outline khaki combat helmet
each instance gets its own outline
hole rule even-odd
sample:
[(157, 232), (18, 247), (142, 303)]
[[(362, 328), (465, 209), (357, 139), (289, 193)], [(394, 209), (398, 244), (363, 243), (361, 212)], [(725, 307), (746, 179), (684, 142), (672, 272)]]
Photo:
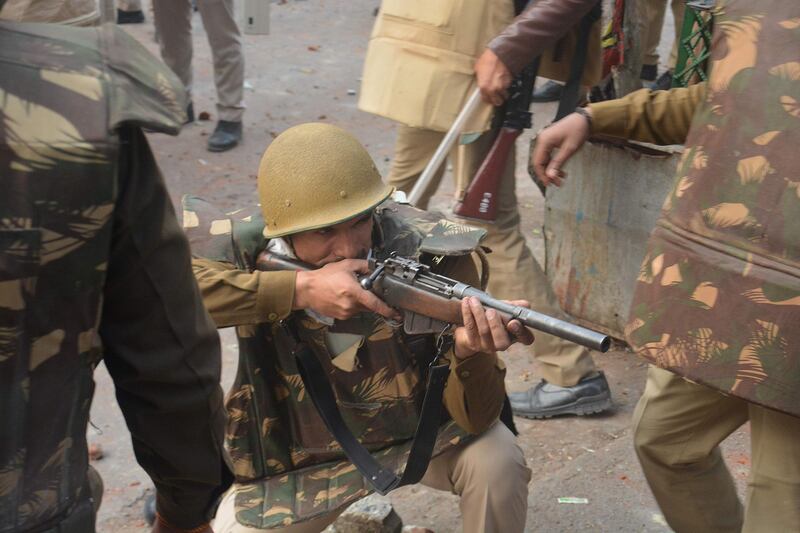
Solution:
[(280, 134), (269, 146), (262, 157), (258, 173), (258, 190), (265, 226), (264, 235), (269, 239), (334, 225), (356, 217), (372, 209), (390, 196), (394, 188), (383, 183), (376, 167), (368, 153), (355, 137), (342, 129), (332, 125), (319, 123), (309, 123), (293, 127)]

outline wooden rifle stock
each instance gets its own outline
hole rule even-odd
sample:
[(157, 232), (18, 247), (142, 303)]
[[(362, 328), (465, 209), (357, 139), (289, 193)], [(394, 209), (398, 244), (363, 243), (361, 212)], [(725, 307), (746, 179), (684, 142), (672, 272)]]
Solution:
[(538, 57), (513, 80), (509, 90), (510, 98), (496, 113), (493, 128), (499, 128), (499, 133), (463, 197), (458, 199), (453, 213), (461, 217), (489, 222), (495, 222), (500, 186), (512, 147), (523, 130), (531, 126), (532, 116), (529, 110), (532, 92), (540, 61)]
[(511, 149), (523, 130), (514, 128), (502, 127), (494, 143), (462, 199), (457, 202), (453, 212), (458, 216), (471, 219), (475, 219), (492, 222), (496, 217), (498, 193)]

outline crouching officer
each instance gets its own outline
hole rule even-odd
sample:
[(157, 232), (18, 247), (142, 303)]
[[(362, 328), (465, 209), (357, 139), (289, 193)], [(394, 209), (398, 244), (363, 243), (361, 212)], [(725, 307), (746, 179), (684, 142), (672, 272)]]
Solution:
[[(356, 139), (336, 126), (310, 123), (292, 128), (275, 139), (262, 158), (258, 176), (261, 213), (243, 210), (222, 216), (198, 199), (185, 199), (185, 224), (194, 251), (193, 267), (206, 305), (218, 327), (236, 326), (240, 351), (238, 374), (226, 402), (230, 415), (226, 443), (235, 467), (236, 482), (222, 501), (213, 526), (217, 532), (320, 531), (348, 505), (373, 491), (349, 457), (349, 447), (336, 440), (320, 413), (334, 408), (367, 457), (389, 472), (403, 472), (415, 434), (426, 389), (425, 374), (437, 351), (435, 334), (410, 335), (397, 325), (398, 313), (359, 285), (357, 276), (368, 272), (367, 253), (383, 259), (393, 252), (416, 259), (435, 258), (439, 272), (480, 286), (476, 249), (484, 231), (454, 224), (425, 212), (388, 200), (393, 188), (383, 184), (371, 158)], [(447, 420), (435, 419), (432, 431), (438, 430), (433, 459), (421, 472), (423, 484), (460, 495), (465, 531), (524, 531), (530, 471), (510, 429), (498, 419), (505, 399), (504, 366), (496, 353), (516, 342), (531, 344), (533, 335), (516, 320), (504, 325), (497, 314), (468, 299), (461, 305), (465, 326), (454, 329), (452, 348), (438, 351), (440, 361), (450, 362), (443, 400)], [(329, 405), (319, 398), (293, 355), (300, 342), (309, 347), (333, 393)], [(296, 258), (316, 268), (309, 271), (258, 272), (254, 263), (263, 250)]]

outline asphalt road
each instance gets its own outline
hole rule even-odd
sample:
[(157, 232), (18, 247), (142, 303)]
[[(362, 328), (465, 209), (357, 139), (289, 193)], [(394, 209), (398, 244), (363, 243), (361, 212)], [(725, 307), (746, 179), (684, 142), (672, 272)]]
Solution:
[[(196, 113), (209, 112), (212, 120), (188, 125), (177, 138), (151, 134), (150, 140), (177, 206), (183, 193), (197, 195), (231, 209), (256, 202), (255, 175), (260, 156), (273, 137), (286, 128), (302, 122), (325, 121), (350, 129), (366, 146), (382, 172), (388, 169), (394, 138), (394, 126), (390, 121), (360, 112), (356, 107), (360, 71), (378, 0), (282, 0), (271, 5), (271, 36), (245, 36), (247, 84), (244, 142), (235, 150), (220, 154), (208, 153), (204, 146), (217, 118), (209, 47), (198, 15), (194, 15), (195, 69), (194, 105)], [(656, 532), (669, 531), (646, 485), (631, 447), (630, 418), (644, 384), (645, 364), (626, 351), (614, 351), (595, 359), (611, 383), (615, 407), (612, 412), (590, 417), (570, 417), (540, 421), (518, 420), (521, 446), (534, 473), (529, 491), (528, 531)], [(153, 488), (133, 458), (129, 435), (114, 398), (112, 384), (102, 365), (96, 375), (97, 387), (87, 439), (103, 449), (104, 456), (94, 462), (105, 480), (105, 493), (97, 527), (99, 532), (130, 533), (148, 531), (140, 515), (144, 495)], [(406, 487), (389, 496), (405, 523), (425, 526), (438, 533), (461, 531), (457, 497), (423, 487)], [(542, 258), (541, 226), (543, 218), (543, 199), (526, 174), (529, 132), (518, 141), (517, 185), (526, 237), (537, 255)], [(504, 356), (508, 366), (508, 389), (518, 391), (538, 382), (536, 365), (528, 352), (513, 349)], [(742, 489), (749, 466), (747, 427), (727, 441), (724, 455)], [(237, 360), (237, 344), (231, 330), (221, 331), (224, 352), (223, 385), (231, 383)], [(150, 13), (145, 24), (124, 27), (157, 54)], [(536, 131), (552, 119), (554, 105), (534, 105)], [(447, 183), (431, 206), (440, 209), (449, 208), (452, 189)], [(662, 38), (661, 50), (666, 53), (671, 34), (671, 18)], [(586, 504), (560, 504), (558, 497), (586, 498)]]

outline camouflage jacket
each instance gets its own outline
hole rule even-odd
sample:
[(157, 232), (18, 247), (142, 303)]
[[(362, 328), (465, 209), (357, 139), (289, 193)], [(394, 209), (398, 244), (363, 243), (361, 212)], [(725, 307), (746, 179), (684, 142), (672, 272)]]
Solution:
[(139, 123), (166, 132), (178, 132), (182, 118), (179, 83), (145, 50), (123, 32), (111, 28), (85, 30), (52, 25), (0, 22), (0, 347), (0, 531), (91, 531), (94, 515), (86, 494), (87, 453), (85, 436), (92, 394), (98, 323), (112, 237), (112, 217), (119, 192), (116, 177), (120, 144), (115, 130), (125, 122)]
[(684, 377), (758, 404), (800, 417), (800, 184), (797, 148), (800, 144), (800, 5), (796, 2), (727, 0), (717, 6), (707, 93), (693, 120), (673, 190), (665, 202), (664, 211), (652, 235), (637, 284), (627, 331), (629, 342), (647, 359)]
[[(229, 424), (226, 443), (235, 466), (236, 516), (240, 524), (256, 528), (280, 527), (328, 513), (370, 493), (370, 487), (348, 459), (324, 425), (304, 387), (291, 351), (294, 342), (277, 321), (237, 327), (240, 354), (238, 374), (228, 396)], [(389, 326), (380, 316), (369, 314), (328, 326), (299, 311), (285, 319), (297, 326), (300, 338), (311, 346), (327, 372), (345, 421), (356, 436), (383, 464), (401, 472), (416, 426), (425, 384), (423, 372), (435, 352), (432, 335), (411, 336)], [(484, 231), (453, 224), (434, 215), (388, 201), (376, 209), (376, 252), (380, 260), (393, 251), (409, 257), (470, 254), (477, 246)], [(240, 270), (252, 271), (256, 255), (268, 244), (261, 235), (264, 226), (258, 209), (237, 211), (221, 218), (214, 209), (198, 199), (185, 198), (185, 220), (194, 255), (233, 264)], [(436, 454), (457, 443), (467, 435), (450, 420), (441, 427)], [(213, 295), (205, 292), (203, 280), (199, 282), (207, 303)], [(499, 392), (504, 391), (500, 372)]]

